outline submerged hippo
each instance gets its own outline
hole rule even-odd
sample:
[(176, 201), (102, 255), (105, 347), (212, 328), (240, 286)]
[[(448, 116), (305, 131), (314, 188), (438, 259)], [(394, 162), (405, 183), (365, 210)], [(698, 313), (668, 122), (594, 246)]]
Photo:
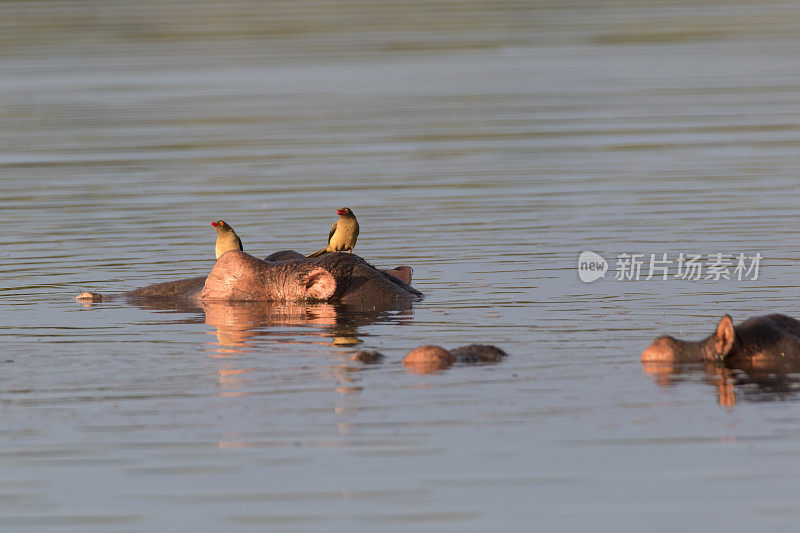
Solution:
[(729, 315), (723, 316), (714, 332), (703, 340), (697, 341), (682, 341), (670, 336), (660, 336), (640, 355), (643, 362), (667, 362), (671, 363), (713, 361), (734, 365), (750, 362), (773, 359), (777, 361), (789, 359), (800, 362), (800, 322), (788, 316), (780, 314), (773, 314), (751, 318), (735, 327)]
[(793, 396), (800, 390), (798, 379), (800, 372), (800, 322), (786, 315), (773, 314), (753, 318), (734, 326), (730, 316), (724, 315), (713, 333), (701, 341), (682, 341), (666, 335), (658, 338), (641, 354), (643, 369), (661, 386), (667, 387), (696, 372), (682, 363), (699, 363), (708, 383), (715, 387), (720, 405), (733, 406), (738, 396), (760, 400)]
[(446, 369), (456, 363), (472, 364), (481, 363), (494, 363), (502, 361), (508, 354), (494, 345), (471, 344), (455, 348), (449, 351), (439, 346), (433, 345), (425, 345), (417, 347), (408, 353), (403, 360), (403, 363), (410, 372), (425, 374)]
[[(129, 299), (186, 299), (200, 301), (291, 301), (312, 300), (348, 304), (366, 304), (383, 305), (413, 301), (421, 298), (422, 294), (409, 285), (411, 278), (411, 267), (398, 267), (392, 270), (381, 270), (371, 265), (357, 255), (337, 252), (309, 259), (294, 251), (277, 252), (262, 260), (241, 251), (233, 250), (225, 253), (217, 260), (209, 275), (170, 282), (154, 284), (123, 294)], [(103, 298), (96, 293), (83, 293), (76, 299), (87, 301), (98, 301)]]
[[(402, 362), (411, 373), (424, 374), (445, 370), (456, 363), (468, 364), (495, 363), (502, 361), (508, 354), (494, 345), (471, 344), (455, 348), (449, 351), (439, 346), (433, 345), (424, 345), (411, 350), (404, 358)], [(383, 354), (374, 350), (361, 350), (351, 356), (351, 360), (367, 364), (376, 364), (385, 358)]]

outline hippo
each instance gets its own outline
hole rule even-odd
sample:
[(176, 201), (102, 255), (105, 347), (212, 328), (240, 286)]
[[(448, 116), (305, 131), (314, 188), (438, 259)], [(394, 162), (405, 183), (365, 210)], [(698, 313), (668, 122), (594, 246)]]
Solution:
[(737, 387), (743, 397), (761, 400), (768, 398), (782, 398), (794, 395), (800, 390), (800, 322), (791, 317), (779, 313), (751, 318), (735, 326), (729, 315), (723, 316), (713, 333), (701, 341), (682, 341), (669, 336), (660, 336), (641, 355), (643, 370), (653, 378), (657, 384), (665, 387), (682, 380), (684, 375), (695, 373), (698, 365), (687, 366), (687, 363), (698, 363), (708, 383), (717, 389), (718, 404), (729, 407), (736, 403)]
[[(497, 363), (507, 356), (506, 352), (492, 345), (472, 344), (455, 348), (449, 351), (437, 345), (424, 345), (411, 350), (404, 358), (402, 362), (410, 372), (420, 374), (428, 374), (446, 369), (456, 363), (470, 364), (491, 363)], [(382, 353), (372, 350), (360, 350), (351, 356), (351, 360), (370, 365), (383, 361), (385, 357)]]
[(712, 334), (700, 341), (682, 341), (670, 336), (660, 336), (641, 355), (642, 362), (664, 362), (675, 363), (713, 361), (733, 365), (737, 365), (773, 359), (777, 361), (789, 359), (800, 362), (800, 322), (788, 316), (780, 314), (772, 314), (748, 319), (735, 327), (730, 315), (723, 316)]
[(483, 363), (494, 363), (499, 362), (508, 355), (497, 346), (477, 344), (464, 345), (448, 351), (440, 346), (432, 345), (423, 345), (412, 350), (403, 358), (403, 363), (410, 372), (421, 374), (425, 374), (446, 369), (456, 363), (472, 364)]
[[(125, 293), (127, 299), (147, 300), (156, 299), (185, 299), (204, 302), (219, 301), (233, 302), (280, 301), (321, 301), (345, 304), (390, 306), (422, 299), (423, 294), (410, 286), (411, 278), (411, 267), (400, 267), (390, 270), (377, 269), (355, 254), (335, 252), (308, 259), (300, 253), (288, 250), (274, 253), (262, 260), (242, 251), (232, 250), (224, 253), (216, 262), (209, 275), (151, 285)], [(103, 297), (96, 293), (86, 292), (75, 298), (82, 301), (102, 301)]]
[(381, 353), (375, 350), (360, 350), (351, 356), (351, 360), (360, 362), (366, 364), (375, 364), (380, 362), (384, 360), (385, 356)]

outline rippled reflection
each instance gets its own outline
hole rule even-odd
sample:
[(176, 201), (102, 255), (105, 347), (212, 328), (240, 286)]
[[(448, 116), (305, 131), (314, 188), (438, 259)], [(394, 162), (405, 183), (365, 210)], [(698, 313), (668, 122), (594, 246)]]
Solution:
[[(360, 306), (323, 303), (243, 302), (197, 302), (185, 300), (130, 299), (129, 303), (148, 310), (168, 310), (196, 314), (200, 316), (184, 319), (183, 323), (205, 323), (217, 329), (213, 333), (218, 340), (211, 345), (219, 346), (214, 352), (220, 356), (246, 351), (255, 340), (267, 336), (271, 342), (286, 344), (314, 343), (338, 346), (353, 346), (362, 342), (359, 337), (359, 328), (378, 322), (389, 322), (399, 324), (409, 324), (413, 317), (413, 305), (409, 302), (400, 303), (393, 307)], [(287, 335), (287, 328), (292, 328), (291, 335)]]
[(723, 365), (711, 362), (688, 364), (674, 364), (659, 362), (642, 362), (642, 368), (659, 386), (667, 388), (682, 382), (690, 382), (703, 380), (715, 388), (718, 403), (723, 406), (733, 406), (739, 401), (757, 402), (796, 399), (800, 390), (800, 361), (772, 358), (755, 358), (745, 361)]

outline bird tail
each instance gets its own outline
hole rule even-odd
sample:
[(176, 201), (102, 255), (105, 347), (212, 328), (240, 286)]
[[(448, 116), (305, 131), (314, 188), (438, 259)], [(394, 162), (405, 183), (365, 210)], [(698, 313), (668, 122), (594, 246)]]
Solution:
[(311, 254), (306, 257), (311, 258), (319, 256), (324, 254), (328, 252), (327, 248), (324, 248)]

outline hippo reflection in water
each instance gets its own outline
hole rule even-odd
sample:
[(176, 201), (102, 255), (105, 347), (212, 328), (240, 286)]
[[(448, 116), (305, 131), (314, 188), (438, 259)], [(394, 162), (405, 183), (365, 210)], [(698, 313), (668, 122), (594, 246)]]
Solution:
[(652, 375), (659, 384), (665, 386), (675, 381), (677, 376), (691, 371), (686, 363), (701, 363), (708, 380), (717, 387), (721, 405), (735, 404), (735, 386), (751, 385), (743, 391), (747, 395), (761, 399), (795, 394), (800, 387), (800, 322), (786, 315), (773, 314), (751, 318), (735, 326), (729, 315), (723, 316), (713, 333), (700, 341), (683, 341), (670, 336), (661, 336), (642, 352), (641, 357), (644, 371)]
[[(384, 306), (421, 299), (422, 294), (409, 285), (411, 279), (409, 266), (388, 270), (377, 269), (355, 254), (331, 253), (314, 258), (307, 258), (296, 252), (290, 251), (277, 252), (262, 260), (241, 251), (228, 251), (217, 260), (209, 275), (176, 281), (150, 285), (124, 294), (128, 299), (186, 299), (202, 301), (323, 301), (337, 303)], [(86, 292), (76, 298), (83, 301), (101, 301), (102, 295)]]

